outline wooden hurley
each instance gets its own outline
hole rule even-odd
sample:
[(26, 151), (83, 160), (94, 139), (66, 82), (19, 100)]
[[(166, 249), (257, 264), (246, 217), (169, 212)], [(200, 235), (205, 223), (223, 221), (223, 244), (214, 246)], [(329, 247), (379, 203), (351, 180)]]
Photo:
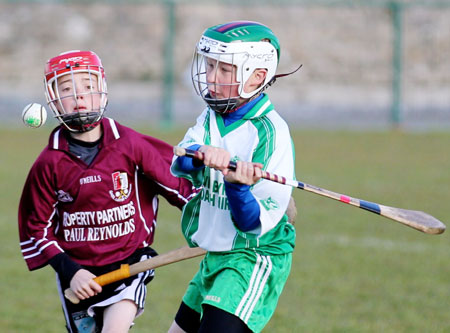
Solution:
[[(95, 282), (102, 286), (116, 282), (138, 274), (142, 272), (177, 262), (206, 254), (206, 250), (198, 247), (192, 248), (185, 246), (171, 251), (131, 265), (124, 264), (118, 269), (94, 278)], [(78, 304), (80, 301), (73, 291), (69, 287), (64, 293), (66, 298), (70, 300), (73, 304)]]
[[(291, 186), (326, 197), (345, 203), (388, 218), (419, 231), (429, 234), (440, 234), (444, 232), (446, 227), (443, 223), (434, 217), (424, 212), (404, 209), (381, 205), (371, 202), (354, 198), (315, 186), (267, 172), (262, 170), (262, 178), (279, 183)], [(201, 160), (203, 160), (203, 155), (201, 152), (176, 146), (174, 148), (174, 154), (178, 156), (185, 156)], [(235, 161), (230, 161), (228, 168), (235, 171), (237, 165)]]

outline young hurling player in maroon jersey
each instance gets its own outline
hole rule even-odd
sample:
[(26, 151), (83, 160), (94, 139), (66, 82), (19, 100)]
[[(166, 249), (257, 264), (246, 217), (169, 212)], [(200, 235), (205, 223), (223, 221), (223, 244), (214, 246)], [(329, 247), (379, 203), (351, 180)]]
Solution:
[[(61, 125), (53, 130), (48, 143), (31, 168), (23, 190), (19, 208), (19, 233), (22, 252), (29, 269), (34, 270), (49, 264), (55, 269), (58, 289), (67, 326), (68, 332), (127, 332), (136, 316), (142, 314), (146, 296), (146, 284), (153, 278), (154, 272), (148, 271), (110, 285), (102, 287), (93, 280), (96, 276), (118, 268), (123, 263), (133, 263), (157, 255), (151, 247), (158, 208), (158, 195), (162, 196), (171, 204), (181, 209), (194, 193), (191, 182), (170, 175), (170, 166), (173, 154), (171, 146), (155, 138), (141, 134), (103, 116), (108, 101), (105, 74), (100, 58), (92, 51), (69, 51), (50, 59), (45, 66), (45, 92), (48, 103)], [(70, 287), (81, 302), (75, 305), (65, 300), (62, 291)]]

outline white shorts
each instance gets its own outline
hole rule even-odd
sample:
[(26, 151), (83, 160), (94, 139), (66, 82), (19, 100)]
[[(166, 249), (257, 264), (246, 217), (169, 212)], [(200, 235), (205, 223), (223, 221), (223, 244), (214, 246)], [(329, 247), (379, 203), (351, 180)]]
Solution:
[[(122, 300), (131, 300), (136, 304), (138, 309), (136, 317), (143, 313), (147, 291), (146, 284), (152, 280), (154, 276), (154, 270), (149, 270), (128, 278), (102, 287), (102, 292), (95, 296), (82, 301), (78, 304), (73, 304), (64, 297), (64, 290), (69, 287), (68, 282), (61, 281), (57, 273), (56, 276), (58, 291), (62, 305), (68, 332), (80, 332), (93, 333), (100, 332), (103, 325), (103, 310), (110, 305), (118, 302)], [(130, 264), (148, 259), (158, 254), (149, 247), (144, 249), (140, 249), (127, 259), (113, 264), (102, 267), (84, 267), (97, 276), (119, 268), (121, 264), (126, 263)]]

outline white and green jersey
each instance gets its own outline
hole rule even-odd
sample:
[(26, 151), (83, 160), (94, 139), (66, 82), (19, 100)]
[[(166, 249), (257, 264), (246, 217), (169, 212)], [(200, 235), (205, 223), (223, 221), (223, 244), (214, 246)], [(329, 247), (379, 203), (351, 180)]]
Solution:
[[(171, 170), (174, 175), (187, 178), (197, 187), (202, 187), (201, 192), (185, 205), (182, 216), (182, 229), (185, 237), (191, 245), (201, 247), (209, 251), (219, 252), (245, 248), (259, 248), (273, 254), (293, 252), (295, 238), (295, 231), (292, 225), (287, 222), (286, 210), (291, 196), (292, 188), (288, 186), (262, 179), (250, 189), (260, 207), (260, 227), (249, 232), (244, 232), (238, 229), (233, 222), (226, 195), (223, 176), (220, 171), (207, 167), (189, 174), (183, 172), (177, 168), (176, 157), (174, 157)], [(231, 155), (233, 160), (253, 161), (263, 164), (263, 170), (290, 178), (295, 178), (294, 169), (294, 149), (288, 126), (275, 110), (266, 94), (243, 118), (225, 127), (223, 117), (207, 107), (197, 119), (196, 125), (188, 130), (183, 140), (179, 145), (186, 148), (194, 144), (209, 145), (226, 149)]]

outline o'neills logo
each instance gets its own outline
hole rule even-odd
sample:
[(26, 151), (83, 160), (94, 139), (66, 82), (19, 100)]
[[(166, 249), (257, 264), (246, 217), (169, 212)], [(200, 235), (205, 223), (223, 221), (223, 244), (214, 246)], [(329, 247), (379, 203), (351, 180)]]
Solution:
[(121, 172), (117, 171), (112, 174), (112, 178), (114, 190), (109, 191), (111, 198), (117, 202), (121, 202), (125, 200), (130, 196), (131, 192), (131, 184), (128, 183), (128, 177), (126, 172)]

